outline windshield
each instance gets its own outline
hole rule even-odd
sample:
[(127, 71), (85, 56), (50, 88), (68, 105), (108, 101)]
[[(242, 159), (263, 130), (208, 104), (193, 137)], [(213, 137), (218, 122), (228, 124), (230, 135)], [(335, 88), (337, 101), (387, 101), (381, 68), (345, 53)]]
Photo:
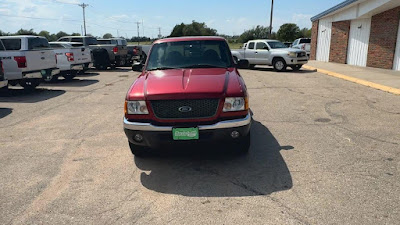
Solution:
[(29, 38), (28, 41), (28, 49), (32, 50), (35, 49), (45, 49), (50, 48), (50, 46), (47, 40), (48, 39), (37, 37), (33, 38)]
[(214, 68), (216, 67), (225, 68), (233, 66), (229, 49), (225, 41), (204, 40), (200, 41), (191, 41), (171, 42), (155, 44), (152, 49), (146, 70), (168, 69), (185, 68)]
[(269, 45), (272, 49), (287, 48), (287, 46), (281, 42), (277, 41), (271, 41), (267, 43), (269, 44)]

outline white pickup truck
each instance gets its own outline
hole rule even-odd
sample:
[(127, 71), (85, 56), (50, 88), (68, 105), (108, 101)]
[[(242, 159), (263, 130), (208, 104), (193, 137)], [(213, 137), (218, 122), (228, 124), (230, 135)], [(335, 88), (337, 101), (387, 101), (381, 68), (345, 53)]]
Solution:
[[(68, 80), (72, 80), (77, 74), (79, 72), (83, 71), (85, 67), (85, 64), (89, 64), (90, 68), (92, 66), (92, 62), (91, 51), (90, 49), (83, 46), (81, 47), (74, 47), (75, 43), (69, 42), (49, 42), (50, 46), (54, 51), (57, 57), (57, 66), (60, 70), (60, 74), (52, 77), (52, 78), (45, 81), (53, 81), (57, 80), (58, 76), (62, 76)], [(78, 45), (80, 44), (75, 44)]]
[(276, 40), (253, 40), (248, 42), (244, 45), (243, 49), (233, 50), (231, 51), (235, 61), (245, 59), (249, 61), (249, 67), (253, 69), (255, 65), (269, 65), (274, 67), (275, 71), (282, 72), (280, 71), (285, 71), (288, 66), (292, 68), (293, 70), (298, 71), (302, 66), (308, 62), (308, 58), (306, 52), (303, 50), (298, 49), (288, 48), (281, 42)]
[(299, 38), (294, 41), (291, 46), (293, 48), (301, 49), (307, 52), (307, 56), (310, 57), (311, 41), (311, 39), (309, 38)]
[(2, 61), (6, 80), (8, 80), (8, 83), (14, 86), (18, 84), (27, 89), (32, 89), (38, 86), (42, 82), (43, 78), (51, 77), (59, 73), (61, 71), (57, 68), (55, 52), (51, 48), (46, 38), (37, 36), (4, 36), (0, 38), (0, 57)]
[(8, 81), (5, 79), (3, 66), (2, 61), (1, 59), (0, 62), (0, 89), (1, 89), (8, 86)]

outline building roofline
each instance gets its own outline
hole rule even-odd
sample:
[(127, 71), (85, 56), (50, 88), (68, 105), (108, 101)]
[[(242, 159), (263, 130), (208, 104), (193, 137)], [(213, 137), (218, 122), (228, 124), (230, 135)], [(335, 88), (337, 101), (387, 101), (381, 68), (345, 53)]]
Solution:
[(347, 0), (343, 2), (317, 15), (311, 18), (312, 23), (313, 22), (320, 19), (321, 18), (327, 15), (339, 10), (352, 4), (359, 1), (360, 0)]

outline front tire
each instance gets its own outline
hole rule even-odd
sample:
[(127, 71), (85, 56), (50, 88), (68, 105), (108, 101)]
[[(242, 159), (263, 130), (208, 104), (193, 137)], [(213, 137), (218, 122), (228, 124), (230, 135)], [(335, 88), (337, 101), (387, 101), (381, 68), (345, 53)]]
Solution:
[(133, 144), (130, 142), (129, 141), (129, 146), (132, 153), (134, 155), (137, 157), (145, 157), (149, 155), (149, 148), (147, 147), (145, 147)]
[(249, 69), (254, 69), (256, 65), (254, 64), (249, 64), (249, 68), (248, 66)]
[(78, 71), (71, 71), (63, 75), (64, 79), (68, 80), (69, 81), (73, 80), (73, 78), (77, 75)]
[(19, 82), (19, 83), (24, 89), (28, 90), (32, 90), (34, 89), (40, 84), (41, 80), (42, 79), (24, 79), (20, 81)]
[(276, 59), (275, 59), (273, 63), (274, 70), (278, 72), (282, 72), (286, 71), (287, 65), (284, 59), (280, 58)]

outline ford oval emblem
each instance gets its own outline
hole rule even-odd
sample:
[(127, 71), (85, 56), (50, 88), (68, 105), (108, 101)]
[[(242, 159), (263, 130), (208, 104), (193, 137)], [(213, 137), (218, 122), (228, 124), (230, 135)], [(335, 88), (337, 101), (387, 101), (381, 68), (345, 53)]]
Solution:
[(188, 106), (183, 106), (178, 109), (179, 111), (184, 113), (192, 111), (192, 108)]

